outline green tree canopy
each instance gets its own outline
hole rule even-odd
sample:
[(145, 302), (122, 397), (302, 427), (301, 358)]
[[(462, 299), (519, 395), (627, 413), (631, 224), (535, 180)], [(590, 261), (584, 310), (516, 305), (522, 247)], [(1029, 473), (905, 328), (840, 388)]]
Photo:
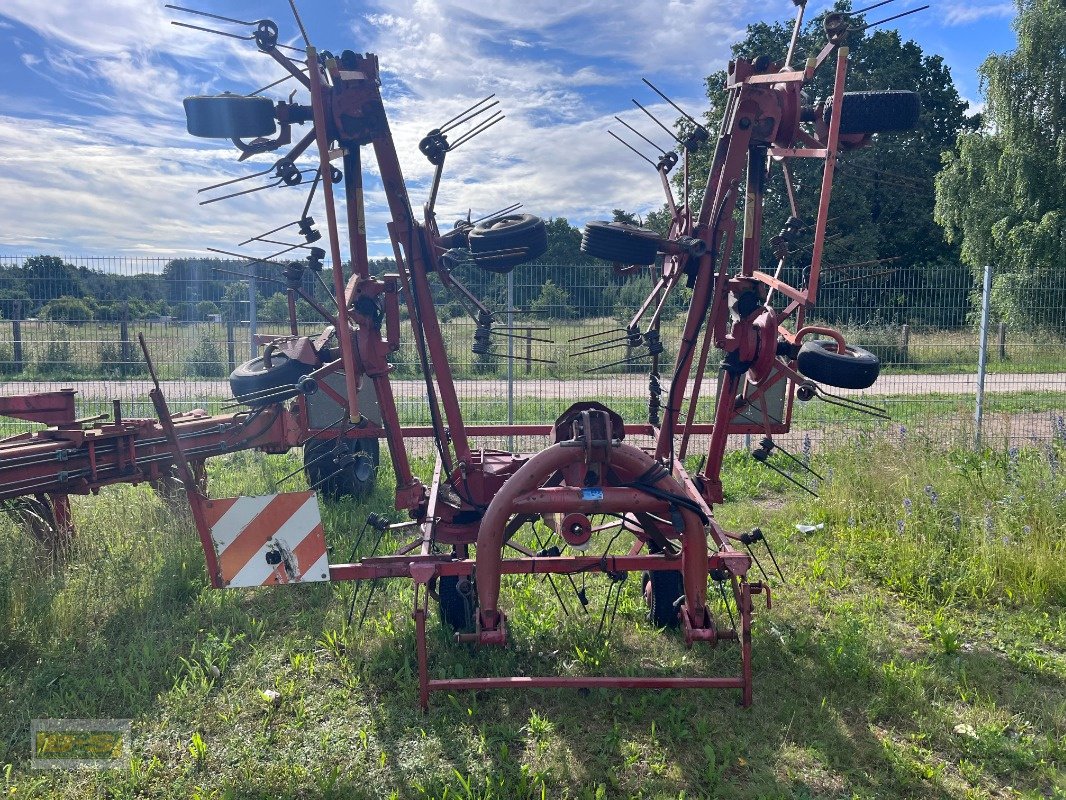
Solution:
[(1016, 327), (1038, 327), (1066, 334), (1066, 237), (1063, 230), (1066, 213), (1066, 8), (1060, 0), (1016, 0), (1019, 13), (1014, 23), (1019, 45), (1014, 52), (989, 56), (980, 69), (986, 108), (984, 129), (960, 137), (958, 151), (945, 154), (943, 171), (937, 180), (936, 217), (952, 240), (961, 244), (962, 259), (979, 275), (986, 264), (994, 268), (993, 308), (1003, 320)]

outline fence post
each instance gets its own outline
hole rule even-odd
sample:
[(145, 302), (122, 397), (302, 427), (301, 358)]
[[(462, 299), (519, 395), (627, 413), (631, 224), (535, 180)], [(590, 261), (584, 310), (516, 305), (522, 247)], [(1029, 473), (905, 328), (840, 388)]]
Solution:
[(226, 325), (227, 352), (229, 368), (231, 373), (235, 370), (236, 366), (235, 349), (235, 342), (234, 323), (231, 318), (226, 318)]
[(987, 361), (987, 345), (990, 303), (991, 279), (991, 265), (986, 265), (984, 269), (982, 296), (982, 305), (979, 338), (979, 356), (975, 411), (975, 449), (980, 448), (983, 416), (984, 387)]
[(1006, 322), (1000, 322), (998, 326), (998, 354), (999, 360), (1006, 360)]
[(910, 335), (909, 324), (904, 323), (902, 327), (901, 334), (901, 346), (903, 363), (909, 363), (909, 333)]
[(129, 369), (132, 362), (128, 323), (129, 317), (128, 302), (123, 302), (120, 320), (120, 358), (121, 364), (119, 368), (120, 374), (126, 374), (125, 371)]
[(253, 267), (252, 273), (248, 279), (249, 317), (249, 359), (255, 358), (258, 354), (258, 349), (256, 344), (257, 324), (257, 295), (256, 280)]
[[(507, 343), (508, 348), (507, 379), (508, 386), (507, 395), (507, 409), (508, 425), (514, 425), (514, 332), (513, 328), (514, 316), (514, 294), (513, 271), (508, 271), (507, 276), (507, 326), (508, 330)], [(508, 434), (508, 449), (514, 452), (514, 439), (513, 434)]]
[(16, 300), (13, 304), (12, 334), (13, 344), (13, 359), (15, 372), (22, 372), (25, 367), (21, 325), (22, 303)]
[(526, 348), (525, 352), (526, 364), (526, 374), (530, 376), (532, 368), (532, 327), (528, 327), (525, 329), (526, 335)]

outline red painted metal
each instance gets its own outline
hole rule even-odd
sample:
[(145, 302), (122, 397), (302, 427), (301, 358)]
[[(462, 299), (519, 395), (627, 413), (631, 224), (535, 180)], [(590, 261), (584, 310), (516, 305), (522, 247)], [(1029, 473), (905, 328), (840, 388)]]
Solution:
[[(553, 425), (466, 425), (428, 278), (431, 272), (485, 308), (450, 276), (439, 258), (445, 248), (432, 208), (444, 161), (438, 161), (430, 201), (416, 220), (382, 101), (377, 56), (346, 51), (338, 58), (307, 47), (307, 71), (269, 43), (258, 45), (310, 92), (310, 106), (279, 102), (275, 114), (282, 128), (277, 140), (241, 145), (242, 158), (289, 144), (291, 123), (310, 120), (314, 128), (285, 156), (293, 160), (315, 143), (337, 309), (324, 309), (296, 287), (289, 292), (291, 322), (299, 294), (335, 328), (340, 357), (320, 364), (328, 336), (279, 340), (268, 345), (308, 364), (322, 391), (345, 409), (351, 424), (342, 429), (311, 429), (306, 398), (273, 404), (256, 413), (171, 415), (158, 387), (151, 392), (160, 420), (122, 419), (89, 427), (75, 419), (73, 391), (0, 399), (0, 413), (52, 426), (41, 431), (0, 441), (0, 499), (51, 496), (56, 520), (69, 524), (68, 494), (91, 493), (110, 483), (160, 480), (178, 468), (185, 479), (213, 585), (221, 582), (203, 510), (203, 461), (211, 456), (247, 448), (281, 453), (314, 437), (386, 438), (397, 478), (395, 506), (410, 515), (420, 535), (394, 553), (328, 567), (330, 580), (412, 579), (420, 703), (427, 708), (431, 692), (493, 688), (738, 688), (743, 706), (752, 704), (752, 594), (764, 593), (769, 607), (770, 587), (747, 580), (753, 559), (735, 547), (742, 537), (723, 529), (713, 517), (713, 505), (723, 502), (721, 471), (729, 435), (740, 433), (774, 434), (788, 429), (796, 382), (794, 350), (807, 334), (828, 335), (843, 352), (843, 337), (828, 328), (804, 327), (804, 315), (815, 302), (837, 150), (866, 143), (839, 133), (840, 113), (806, 131), (801, 125), (802, 87), (835, 49), (837, 54), (832, 100), (840, 109), (848, 63), (842, 31), (827, 27), (831, 42), (801, 70), (742, 59), (729, 63), (725, 112), (697, 216), (687, 198), (675, 202), (666, 168), (659, 168), (673, 222), (659, 281), (632, 321), (632, 329), (652, 308), (651, 331), (682, 275), (690, 276), (693, 291), (676, 358), (662, 425), (630, 424), (596, 402), (576, 404)], [(644, 572), (680, 571), (684, 589), (680, 620), (686, 644), (737, 641), (740, 651), (739, 677), (526, 676), (437, 679), (430, 677), (427, 628), (429, 598), (439, 577), (476, 578), (476, 630), (459, 638), (482, 645), (505, 645), (509, 636), (499, 590), (504, 575)], [(761, 268), (762, 214), (767, 172), (774, 159), (824, 159), (810, 274), (806, 286), (793, 286)], [(390, 379), (389, 357), (400, 345), (399, 293), (403, 294), (416, 351), (422, 359), (431, 426), (401, 426)], [(603, 528), (594, 517), (616, 513), (622, 530), (632, 535), (622, 555), (540, 554), (512, 540), (524, 522), (542, 517), (557, 534), (567, 525), (575, 547)], [(371, 145), (390, 213), (388, 227), (397, 273), (374, 277), (369, 272), (361, 147)], [(696, 410), (712, 345), (726, 354), (713, 423), (696, 422)], [(549, 436), (551, 445), (530, 456), (472, 447), (471, 436)], [(710, 575), (731, 585), (740, 620), (732, 627), (713, 617), (706, 598)], [(425, 487), (412, 471), (406, 443), (417, 437), (432, 437), (438, 451), (432, 481)], [(785, 419), (736, 420), (740, 402), (753, 407), (785, 382)], [(690, 477), (682, 462), (693, 434), (709, 434), (708, 456), (700, 474)], [(362, 424), (357, 391), (364, 379), (373, 383), (382, 424)], [(342, 253), (334, 173), (344, 182), (348, 253)], [(733, 273), (734, 211), (744, 193), (740, 267)], [(651, 437), (652, 453), (623, 440), (627, 434)], [(344, 393), (322, 380), (339, 369), (344, 373)], [(790, 301), (779, 311), (770, 302), (775, 292)], [(786, 165), (786, 184), (794, 213), (796, 204)], [(689, 174), (689, 150), (683, 149), (683, 170)], [(523, 555), (504, 559), (507, 546)], [(347, 254), (352, 274), (343, 274)]]

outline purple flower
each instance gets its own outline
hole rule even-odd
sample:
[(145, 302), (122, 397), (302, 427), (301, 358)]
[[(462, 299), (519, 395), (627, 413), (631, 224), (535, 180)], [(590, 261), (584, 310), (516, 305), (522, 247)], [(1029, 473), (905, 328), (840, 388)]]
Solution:
[(1059, 465), (1059, 457), (1053, 445), (1048, 445), (1046, 451), (1046, 455), (1052, 477), (1056, 477)]
[(961, 517), (957, 512), (953, 516), (953, 526), (956, 534), (960, 533), (962, 525)]
[(898, 433), (900, 445), (904, 443), (906, 439), (907, 429), (904, 425), (900, 425)]
[(897, 520), (897, 527), (898, 533), (902, 535), (905, 530), (905, 523), (903, 519)]
[(1055, 421), (1055, 434), (1057, 439), (1066, 444), (1066, 420), (1062, 414), (1056, 416)]
[(805, 433), (803, 441), (803, 455), (804, 463), (810, 464), (812, 453), (812, 443), (809, 434)]
[(912, 501), (908, 498), (904, 498), (903, 502), (903, 506), (905, 511), (905, 514), (909, 516), (912, 512)]
[(930, 501), (934, 506), (938, 501), (938, 494), (932, 485), (927, 485), (924, 490)]
[(986, 514), (984, 518), (984, 525), (986, 534), (991, 535), (993, 531), (994, 525), (993, 519), (990, 515)]

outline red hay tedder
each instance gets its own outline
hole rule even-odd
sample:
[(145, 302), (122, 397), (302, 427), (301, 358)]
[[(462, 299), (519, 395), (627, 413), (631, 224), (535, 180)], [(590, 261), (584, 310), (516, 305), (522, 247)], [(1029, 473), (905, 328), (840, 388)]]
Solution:
[[(409, 199), (380, 93), (378, 56), (346, 50), (340, 54), (279, 44), (277, 24), (269, 20), (244, 21), (168, 6), (231, 27), (223, 32), (181, 22), (180, 26), (249, 39), (307, 91), (306, 103), (229, 94), (185, 99), (188, 131), (195, 136), (230, 139), (246, 158), (289, 149), (251, 179), (295, 186), (314, 173), (301, 217), (250, 242), (295, 225), (304, 240), (257, 263), (277, 263), (287, 282), (292, 335), (264, 342), (265, 351), (230, 376), (234, 396), (247, 410), (221, 416), (170, 413), (157, 381), (151, 395), (159, 419), (124, 419), (116, 402), (112, 421), (77, 420), (72, 391), (0, 399), (0, 413), (49, 425), (43, 430), (0, 441), (0, 499), (16, 507), (40, 536), (61, 540), (71, 532), (68, 498), (113, 483), (182, 479), (215, 587), (409, 577), (413, 582), (421, 705), (427, 707), (433, 691), (517, 687), (736, 688), (745, 707), (752, 702), (751, 625), (755, 594), (771, 600), (767, 579), (749, 578), (760, 530), (738, 535), (719, 526), (712, 509), (724, 500), (720, 473), (730, 434), (755, 434), (761, 443), (752, 455), (775, 470), (792, 458), (773, 439), (790, 428), (793, 401), (820, 398), (874, 414), (879, 410), (826, 393), (819, 384), (860, 390), (874, 384), (879, 362), (832, 330), (805, 324), (815, 300), (837, 153), (871, 143), (874, 132), (913, 128), (921, 107), (912, 92), (846, 93), (848, 14), (825, 16), (826, 45), (797, 68), (792, 63), (804, 8), (799, 1), (795, 32), (784, 61), (737, 59), (729, 64), (725, 108), (717, 138), (685, 113), (675, 135), (679, 146), (656, 161), (673, 221), (668, 237), (622, 223), (590, 222), (581, 249), (626, 271), (662, 261), (660, 279), (625, 330), (581, 345), (587, 349), (639, 348), (652, 359), (648, 421), (635, 425), (593, 398), (576, 403), (551, 425), (465, 425), (431, 290), (431, 272), (467, 305), (478, 324), (473, 351), (488, 349), (494, 316), (453, 274), (460, 263), (502, 273), (542, 254), (548, 244), (542, 220), (511, 208), (441, 233), (433, 210), (447, 154), (503, 118), (489, 97), (427, 134), (419, 148), (436, 168), (428, 201), (418, 215)], [(508, 617), (499, 600), (504, 575), (603, 573), (618, 582), (629, 572), (641, 574), (653, 624), (680, 628), (686, 644), (737, 642), (741, 661), (734, 675), (699, 677), (585, 677), (527, 676), (436, 679), (429, 676), (426, 625), (431, 596), (459, 640), (481, 646), (507, 646)], [(396, 476), (395, 507), (411, 519), (397, 524), (370, 514), (370, 526), (413, 534), (395, 553), (329, 564), (316, 494), (360, 493), (373, 482), (380, 440), (385, 439)], [(205, 458), (248, 448), (277, 453), (301, 446), (312, 491), (209, 499), (202, 474)], [(390, 380), (390, 355), (401, 347), (401, 302), (405, 303), (432, 422), (429, 427), (401, 426)], [(810, 265), (801, 285), (786, 284), (781, 275), (802, 230), (789, 164), (795, 158), (823, 161)], [(396, 272), (375, 277), (369, 271), (363, 197), (364, 148), (371, 148), (387, 199)], [(769, 170), (781, 164), (792, 215), (771, 244), (778, 262), (767, 269), (760, 262), (764, 193)], [(659, 319), (668, 297), (685, 280), (691, 299), (666, 392), (659, 374)], [(702, 197), (674, 199), (669, 172), (680, 163), (687, 181), (691, 153), (713, 142), (713, 157)], [(547, 446), (532, 455), (477, 448), (471, 439), (484, 436), (546, 435)], [(720, 351), (714, 423), (694, 422), (712, 346)], [(428, 486), (412, 472), (407, 445), (415, 437), (432, 438), (437, 458)], [(305, 269), (320, 275), (328, 248), (334, 307), (324, 307), (302, 288)], [(812, 106), (802, 90), (823, 63), (836, 60), (832, 95)], [(295, 310), (299, 297), (311, 304), (328, 325), (316, 339), (296, 335)], [(737, 614), (717, 619), (707, 599), (710, 582), (731, 595)], [(514, 538), (529, 523), (546, 525), (552, 540), (535, 551)], [(684, 463), (695, 433), (710, 443), (700, 467), (690, 473)], [(593, 534), (610, 529), (621, 549), (587, 553)], [(325, 230), (320, 234), (308, 211), (317, 190), (325, 207)], [(302, 261), (274, 260), (299, 246), (310, 254)], [(342, 226), (336, 192), (343, 191), (346, 218)], [(733, 257), (739, 215), (742, 220), (738, 259)], [(294, 145), (293, 126), (310, 126)]]

